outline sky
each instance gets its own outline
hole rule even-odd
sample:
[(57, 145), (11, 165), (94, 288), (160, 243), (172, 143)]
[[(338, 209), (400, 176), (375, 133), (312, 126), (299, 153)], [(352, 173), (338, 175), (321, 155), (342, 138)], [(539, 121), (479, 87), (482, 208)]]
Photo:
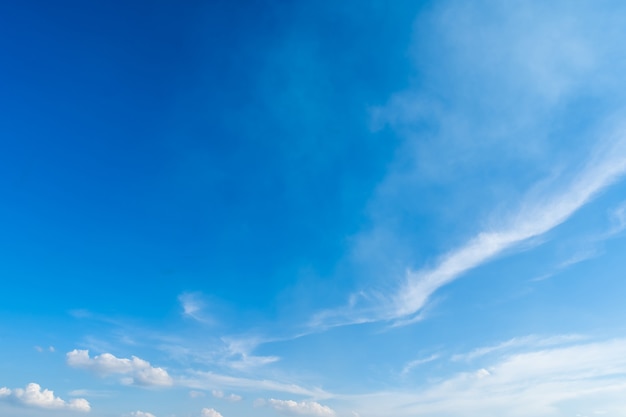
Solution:
[(485, 417), (626, 417), (626, 260), (626, 8), (622, 1), (420, 1), (414, 0), (276, 1), (29, 1), (0, 3), (0, 415), (12, 417), (282, 417)]

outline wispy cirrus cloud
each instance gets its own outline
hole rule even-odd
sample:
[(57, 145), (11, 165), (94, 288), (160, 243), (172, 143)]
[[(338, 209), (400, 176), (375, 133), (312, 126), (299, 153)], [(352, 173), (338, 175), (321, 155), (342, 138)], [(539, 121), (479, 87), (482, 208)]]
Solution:
[(562, 188), (538, 195), (532, 193), (522, 202), (518, 211), (512, 214), (503, 226), (481, 232), (461, 247), (448, 253), (433, 268), (407, 272), (406, 283), (394, 298), (395, 310), (392, 316), (401, 317), (418, 312), (437, 289), (453, 281), (465, 272), (486, 262), (508, 249), (531, 239), (545, 234), (565, 221), (603, 190), (621, 178), (626, 172), (626, 129), (620, 126), (610, 133), (607, 143), (595, 150), (593, 157), (587, 161), (586, 166), (567, 184)]
[[(332, 325), (355, 324), (381, 320), (403, 321), (421, 311), (435, 291), (457, 279), (465, 273), (530, 240), (544, 235), (567, 220), (606, 188), (622, 178), (626, 172), (626, 128), (619, 126), (608, 132), (601, 132), (603, 143), (594, 150), (584, 166), (567, 181), (548, 187), (543, 183), (532, 189), (520, 203), (518, 209), (509, 214), (506, 219), (479, 233), (457, 249), (450, 251), (439, 259), (433, 267), (416, 270), (409, 270), (406, 274), (404, 282), (395, 294), (377, 296), (372, 303), (363, 308), (355, 304), (341, 309), (322, 312), (316, 318), (314, 324), (319, 326)], [(409, 318), (407, 324), (415, 321)]]
[[(359, 302), (315, 314), (310, 326), (324, 327), (389, 320), (399, 326), (421, 320), (420, 314), (437, 290), (463, 276), (465, 273), (524, 245), (541, 243), (548, 233), (569, 219), (626, 174), (626, 129), (621, 105), (626, 97), (620, 75), (626, 68), (611, 58), (622, 53), (620, 43), (607, 39), (602, 28), (611, 27), (622, 38), (626, 33), (622, 25), (606, 10), (582, 5), (564, 9), (560, 1), (547, 5), (517, 3), (506, 6), (491, 2), (489, 7), (443, 1), (416, 21), (416, 41), (412, 51), (421, 82), (391, 95), (386, 104), (371, 110), (376, 129), (388, 128), (405, 141), (369, 204), (373, 224), (355, 239), (355, 258), (377, 274), (355, 291)], [(415, 267), (417, 250), (410, 249), (425, 238), (415, 234), (414, 215), (424, 210), (431, 192), (423, 197), (419, 194), (429, 186), (446, 191), (433, 209), (463, 218), (463, 240), (460, 234), (446, 241), (439, 254), (420, 254), (422, 267)], [(574, 129), (555, 130), (555, 125), (570, 126), (564, 121), (582, 117), (570, 104), (592, 100), (583, 123)], [(616, 212), (616, 231), (621, 227), (619, 212)], [(525, 29), (532, 23), (532, 33)]]
[[(389, 391), (350, 397), (350, 400), (360, 405), (358, 412), (363, 417), (377, 417), (383, 415), (405, 416), (426, 415), (434, 417), (454, 415), (496, 415), (506, 417), (541, 416), (591, 415), (601, 411), (609, 415), (623, 415), (623, 398), (626, 393), (626, 340), (622, 339), (590, 341), (553, 347), (530, 346), (523, 352), (509, 352), (491, 359), (490, 363), (485, 366), (454, 374), (436, 383), (404, 391)], [(542, 338), (536, 341), (541, 344)]]
[(408, 374), (410, 371), (419, 366), (436, 360), (440, 358), (440, 354), (432, 354), (430, 356), (413, 360), (405, 364), (401, 372), (402, 375)]
[(528, 348), (533, 349), (547, 347), (573, 345), (586, 339), (584, 335), (570, 334), (568, 335), (561, 335), (549, 337), (542, 337), (534, 335), (513, 338), (494, 345), (475, 348), (469, 352), (461, 354), (456, 354), (451, 357), (451, 361), (470, 361), (487, 355), (504, 352), (517, 350), (518, 351), (522, 348)]
[(205, 324), (211, 324), (215, 321), (205, 312), (206, 304), (200, 293), (195, 292), (191, 293), (181, 293), (178, 298), (182, 308), (182, 314), (184, 316)]
[(205, 371), (191, 370), (184, 376), (182, 376), (176, 380), (176, 385), (183, 386), (197, 390), (220, 390), (226, 388), (238, 390), (262, 392), (278, 392), (304, 396), (315, 399), (324, 399), (333, 397), (334, 395), (320, 388), (307, 388), (297, 384), (266, 379), (245, 378), (221, 374)]

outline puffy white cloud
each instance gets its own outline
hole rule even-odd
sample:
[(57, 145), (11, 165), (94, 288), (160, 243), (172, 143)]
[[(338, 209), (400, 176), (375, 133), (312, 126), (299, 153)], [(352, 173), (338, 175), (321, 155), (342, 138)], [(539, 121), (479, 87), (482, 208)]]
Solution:
[(277, 411), (287, 415), (292, 415), (297, 416), (302, 415), (324, 417), (334, 416), (335, 412), (330, 408), (313, 401), (306, 401), (298, 402), (291, 400), (287, 400), (269, 399), (267, 402), (268, 405)]
[(202, 417), (223, 417), (221, 413), (212, 408), (203, 408), (201, 412)]
[(131, 417), (155, 417), (152, 413), (140, 411), (135, 411), (135, 412), (130, 413)]
[(16, 403), (23, 405), (48, 409), (58, 409), (80, 411), (86, 412), (90, 411), (90, 404), (86, 399), (80, 398), (73, 399), (67, 402), (60, 398), (55, 396), (52, 390), (42, 389), (40, 385), (35, 383), (29, 383), (25, 389), (17, 388), (12, 390), (6, 387), (0, 388), (0, 398), (12, 400)]
[(152, 367), (149, 362), (134, 356), (130, 359), (126, 358), (118, 358), (108, 352), (91, 358), (88, 350), (78, 350), (76, 349), (66, 354), (68, 365), (78, 368), (86, 369), (104, 376), (115, 374), (127, 375), (122, 380), (123, 383), (145, 386), (170, 386), (174, 383), (165, 369), (158, 367)]

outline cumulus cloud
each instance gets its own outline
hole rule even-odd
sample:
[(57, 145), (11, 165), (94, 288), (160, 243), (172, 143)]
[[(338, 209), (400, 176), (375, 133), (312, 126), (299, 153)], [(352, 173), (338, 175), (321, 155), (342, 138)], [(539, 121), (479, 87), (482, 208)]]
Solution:
[(291, 400), (268, 399), (267, 404), (273, 409), (283, 414), (293, 416), (309, 416), (326, 417), (335, 416), (335, 412), (330, 408), (313, 401), (304, 401), (298, 402)]
[(20, 388), (12, 389), (5, 387), (0, 388), (0, 399), (9, 400), (21, 405), (47, 409), (67, 410), (87, 412), (91, 409), (89, 402), (85, 399), (81, 398), (76, 398), (67, 402), (60, 398), (55, 396), (52, 390), (42, 389), (40, 385), (35, 383), (29, 383), (24, 389)]
[(88, 350), (78, 350), (76, 349), (66, 354), (68, 365), (77, 368), (85, 369), (96, 373), (103, 376), (117, 374), (126, 376), (122, 380), (123, 383), (144, 386), (170, 386), (174, 383), (165, 369), (158, 367), (152, 367), (149, 362), (134, 356), (130, 359), (126, 358), (118, 358), (108, 352), (91, 358)]
[(201, 416), (204, 417), (223, 417), (221, 413), (212, 408), (203, 408), (201, 412)]
[(189, 393), (190, 398), (200, 398), (205, 396), (205, 393), (200, 391), (192, 390)]

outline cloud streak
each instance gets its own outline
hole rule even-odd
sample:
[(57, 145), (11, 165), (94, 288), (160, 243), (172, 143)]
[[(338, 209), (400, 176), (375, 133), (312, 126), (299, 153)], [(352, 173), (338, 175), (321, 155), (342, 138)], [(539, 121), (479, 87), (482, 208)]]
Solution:
[(626, 172), (626, 130), (621, 126), (610, 135), (608, 143), (596, 150), (593, 156), (582, 169), (564, 189), (553, 192), (552, 195), (535, 195), (531, 193), (522, 203), (520, 208), (503, 227), (481, 232), (462, 246), (444, 256), (433, 268), (407, 272), (406, 283), (394, 298), (394, 310), (390, 318), (401, 318), (415, 313), (423, 308), (430, 296), (439, 288), (453, 281), (466, 272), (492, 259), (503, 252), (533, 238), (541, 236), (563, 223), (604, 189), (620, 179)]
[(204, 310), (206, 306), (204, 301), (203, 301), (200, 293), (184, 293), (179, 295), (178, 299), (181, 305), (182, 310), (182, 315), (204, 324), (212, 324), (215, 322), (212, 318), (205, 314)]
[(219, 374), (211, 372), (195, 371), (191, 371), (187, 376), (179, 378), (175, 384), (198, 390), (219, 390), (223, 388), (229, 388), (250, 391), (260, 391), (279, 392), (305, 396), (307, 397), (320, 399), (333, 397), (333, 395), (319, 388), (306, 388), (299, 385), (286, 383), (265, 379), (242, 378)]
[(525, 352), (512, 353), (494, 358), (488, 366), (457, 373), (436, 383), (409, 391), (395, 392), (391, 391), (351, 397), (360, 406), (359, 413), (362, 417), (377, 417), (383, 415), (406, 416), (425, 415), (432, 417), (455, 415), (496, 415), (505, 417), (542, 416), (591, 415), (603, 410), (607, 415), (623, 415), (623, 399), (626, 394), (626, 339), (614, 339), (547, 348), (536, 345)]

